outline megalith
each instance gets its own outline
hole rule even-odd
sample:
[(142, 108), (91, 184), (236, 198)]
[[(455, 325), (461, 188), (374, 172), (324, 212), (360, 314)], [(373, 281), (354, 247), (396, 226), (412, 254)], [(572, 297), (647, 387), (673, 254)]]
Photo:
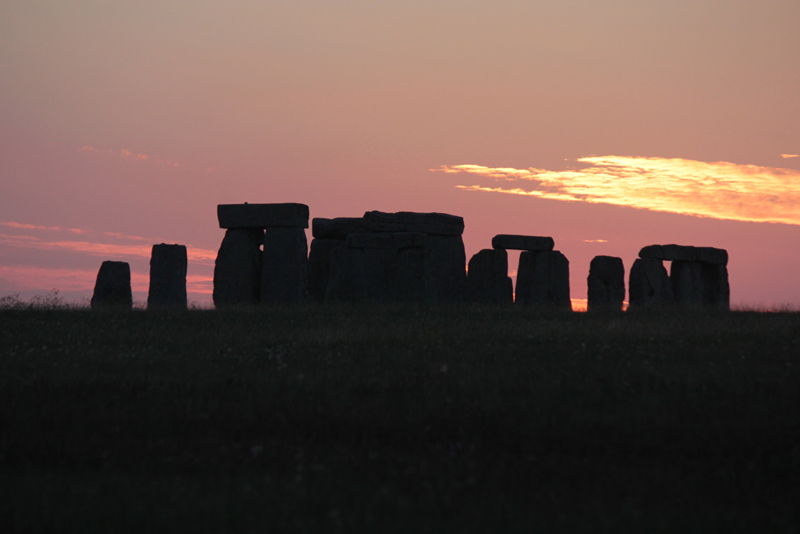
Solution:
[(468, 298), (471, 302), (503, 304), (513, 304), (513, 286), (512, 281), (508, 274), (508, 255), (506, 249), (483, 249), (474, 255), (469, 262), (467, 277)]
[(624, 266), (621, 258), (608, 256), (597, 256), (591, 260), (589, 274), (587, 281), (588, 285), (588, 311), (621, 311), (625, 297)]
[(434, 235), (430, 234), (425, 236), (425, 242), (426, 256), (429, 263), (432, 288), (435, 293), (434, 300), (439, 303), (456, 303), (466, 301), (467, 279), (465, 249), (461, 235)]
[(308, 250), (305, 230), (301, 227), (275, 227), (266, 227), (264, 236), (263, 263), (260, 290), (260, 302), (265, 303), (284, 303), (301, 301), (305, 297), (307, 286), (307, 258)]
[(533, 306), (540, 306), (565, 311), (572, 311), (570, 295), (569, 276), (569, 260), (559, 251), (526, 251), (521, 252), (517, 274), (517, 283), (515, 293), (515, 302), (520, 305)]
[(328, 284), (330, 271), (330, 254), (332, 249), (337, 248), (341, 248), (345, 246), (345, 240), (336, 239), (314, 238), (311, 243), (308, 259), (308, 294), (310, 299), (320, 302), (324, 300)]
[(220, 228), (228, 229), (235, 228), (249, 228), (264, 229), (270, 227), (293, 227), (308, 228), (309, 210), (307, 205), (296, 203), (246, 204), (222, 204), (217, 206), (217, 211)]
[(91, 309), (132, 309), (131, 275), (128, 262), (104, 261), (99, 269), (91, 302)]
[(728, 255), (727, 250), (711, 247), (699, 247), (670, 244), (671, 245), (653, 245), (642, 248), (639, 254), (640, 258), (672, 261), (669, 277), (673, 300), (677, 305), (693, 307), (704, 306), (713, 306), (729, 309), (729, 286), (727, 269)]
[(651, 258), (638, 258), (632, 265), (629, 276), (629, 308), (633, 310), (645, 308), (651, 308), (674, 303), (673, 292), (669, 277), (661, 259)]
[(444, 235), (459, 236), (463, 234), (464, 228), (464, 221), (462, 217), (440, 213), (424, 213), (406, 212), (388, 213), (377, 211), (371, 211), (365, 213), (363, 218), (369, 231), (374, 232), (410, 232), (435, 235)]
[(334, 219), (322, 218), (314, 218), (312, 221), (312, 236), (316, 239), (329, 239), (344, 240), (351, 234), (362, 234), (369, 233), (365, 219), (358, 217), (339, 217)]
[(151, 254), (149, 287), (147, 305), (148, 309), (160, 307), (187, 308), (186, 276), (187, 272), (187, 250), (185, 246), (176, 244), (163, 244), (153, 245)]
[(255, 304), (259, 302), (262, 265), (262, 254), (261, 247), (264, 241), (264, 230), (256, 228), (231, 228), (226, 231), (215, 262), (214, 277), (213, 300), (216, 307), (231, 305)]
[(501, 234), (493, 237), (491, 246), (495, 249), (505, 249), (529, 251), (552, 251), (554, 248), (554, 242), (553, 237), (517, 235), (509, 235)]
[(325, 301), (359, 301), (367, 299), (368, 295), (365, 279), (363, 249), (340, 247), (330, 249), (329, 256), (329, 277), (325, 295)]

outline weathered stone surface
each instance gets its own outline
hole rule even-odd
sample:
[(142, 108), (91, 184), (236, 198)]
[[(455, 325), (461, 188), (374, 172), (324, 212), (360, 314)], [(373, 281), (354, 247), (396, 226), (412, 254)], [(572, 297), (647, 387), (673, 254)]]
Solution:
[(122, 309), (132, 309), (131, 277), (129, 264), (125, 262), (109, 261), (104, 261), (99, 269), (91, 302), (91, 309), (115, 308)]
[(691, 307), (708, 306), (719, 307), (725, 309), (729, 309), (729, 290), (727, 270), (726, 266), (703, 262), (690, 262), (674, 261), (671, 266), (670, 279), (676, 304)]
[(213, 300), (216, 307), (232, 305), (254, 304), (258, 302), (260, 291), (260, 282), (262, 274), (262, 256), (261, 247), (264, 241), (264, 231), (259, 229), (243, 228), (233, 228), (226, 231), (215, 262)]
[(347, 237), (346, 242), (347, 246), (351, 248), (384, 248), (388, 249), (411, 248), (422, 248), (425, 244), (426, 236), (420, 233), (402, 232), (395, 232), (393, 233), (380, 233), (352, 234)]
[(330, 252), (335, 248), (341, 248), (345, 246), (344, 241), (336, 239), (313, 239), (310, 246), (310, 250), (308, 260), (308, 294), (311, 299), (317, 301), (324, 301), (330, 273)]
[(608, 256), (597, 256), (591, 260), (588, 280), (588, 311), (607, 310), (621, 311), (625, 295), (624, 272), (624, 266), (621, 258)]
[(631, 268), (629, 278), (629, 306), (631, 310), (661, 306), (675, 303), (669, 276), (660, 259), (652, 258), (641, 258), (636, 260)]
[(263, 256), (263, 264), (260, 291), (260, 302), (265, 303), (279, 303), (298, 302), (304, 299), (307, 289), (307, 259), (308, 249), (305, 231), (298, 227), (270, 227), (265, 230)]
[(712, 247), (696, 247), (696, 260), (705, 263), (721, 266), (726, 266), (728, 262), (728, 254), (726, 250)]
[(329, 219), (325, 218), (314, 218), (312, 221), (312, 234), (314, 238), (323, 239), (334, 239), (345, 240), (349, 234), (361, 234), (370, 233), (363, 218), (341, 218)]
[(473, 302), (504, 304), (513, 304), (513, 286), (511, 278), (507, 275), (508, 267), (508, 259), (506, 249), (482, 249), (470, 259), (467, 277), (468, 299)]
[(341, 247), (331, 248), (329, 255), (330, 266), (328, 283), (325, 296), (325, 301), (359, 301), (367, 298), (367, 289), (364, 270), (364, 250), (360, 249)]
[(462, 235), (464, 230), (464, 221), (462, 217), (439, 213), (422, 213), (406, 212), (388, 213), (377, 211), (365, 212), (363, 218), (369, 231), (376, 232), (411, 232), (435, 235)]
[(671, 261), (700, 261), (706, 263), (717, 265), (727, 265), (728, 259), (728, 255), (726, 250), (712, 247), (704, 247), (684, 246), (671, 244), (669, 245), (653, 245), (642, 248), (639, 253), (639, 258), (648, 258)]
[(259, 204), (246, 204), (222, 204), (217, 206), (218, 217), (220, 228), (230, 229), (235, 228), (249, 228), (264, 229), (270, 227), (287, 227), (308, 228), (309, 210), (307, 205), (295, 203)]
[(438, 303), (453, 303), (464, 302), (467, 297), (467, 287), (466, 256), (462, 236), (445, 236), (427, 235), (424, 240), (431, 277), (431, 287), (434, 293), (428, 300), (432, 299)]
[(187, 308), (186, 276), (187, 272), (187, 251), (185, 246), (176, 244), (153, 245), (151, 255), (149, 288), (147, 304), (148, 308), (162, 307)]
[(552, 251), (554, 248), (554, 238), (548, 237), (517, 235), (505, 235), (501, 234), (492, 238), (492, 247), (495, 249), (506, 249), (536, 251)]
[(524, 251), (520, 254), (519, 267), (517, 273), (517, 284), (515, 294), (516, 303), (522, 305), (544, 306), (563, 311), (571, 311), (571, 306), (569, 280), (569, 261), (560, 251), (548, 251), (542, 252)]

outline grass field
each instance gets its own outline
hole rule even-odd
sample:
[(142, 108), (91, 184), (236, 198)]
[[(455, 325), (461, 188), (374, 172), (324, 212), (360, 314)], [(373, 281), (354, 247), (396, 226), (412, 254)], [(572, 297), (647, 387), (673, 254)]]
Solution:
[(86, 310), (0, 309), (0, 531), (9, 533), (210, 532), (800, 532), (800, 313), (712, 312), (652, 314), (552, 314), (498, 307), (332, 306), (325, 305), (216, 311), (99, 313)]

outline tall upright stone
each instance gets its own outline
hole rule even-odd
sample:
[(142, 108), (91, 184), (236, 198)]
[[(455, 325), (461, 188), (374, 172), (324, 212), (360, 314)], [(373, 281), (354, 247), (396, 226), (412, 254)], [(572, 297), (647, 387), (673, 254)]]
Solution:
[(673, 291), (669, 276), (663, 264), (662, 260), (654, 258), (638, 258), (631, 267), (629, 278), (629, 308), (633, 310), (658, 307), (674, 303)]
[(311, 243), (308, 260), (308, 295), (310, 299), (319, 302), (324, 301), (330, 274), (330, 252), (335, 248), (341, 248), (345, 246), (345, 241), (337, 239), (314, 238)]
[(467, 277), (468, 299), (472, 302), (502, 304), (513, 304), (513, 286), (512, 281), (508, 274), (508, 257), (506, 249), (483, 249), (474, 255), (469, 262)]
[(572, 311), (570, 295), (569, 278), (569, 261), (560, 251), (524, 251), (520, 253), (519, 267), (517, 273), (517, 284), (515, 294), (515, 302), (520, 305), (548, 307), (556, 310), (567, 311)]
[(588, 286), (588, 311), (621, 311), (625, 295), (624, 272), (624, 266), (621, 258), (608, 256), (597, 256), (591, 260), (589, 275), (587, 280)]
[(131, 275), (128, 262), (104, 261), (99, 269), (91, 302), (91, 309), (132, 309)]
[(435, 293), (434, 298), (437, 303), (457, 303), (466, 301), (467, 285), (466, 256), (462, 236), (450, 236), (426, 235), (425, 240), (426, 257), (429, 262), (432, 288)]
[(264, 241), (264, 230), (255, 228), (231, 228), (226, 231), (215, 262), (213, 300), (216, 307), (239, 305), (255, 304), (259, 301), (262, 264), (262, 254), (261, 247)]
[(187, 273), (187, 250), (185, 246), (176, 244), (163, 244), (153, 245), (151, 254), (149, 287), (147, 304), (148, 308), (167, 307), (187, 309), (186, 277)]
[(265, 303), (279, 303), (298, 302), (304, 299), (307, 288), (307, 256), (308, 250), (305, 230), (301, 227), (287, 227), (266, 227), (264, 238), (263, 263), (260, 290), (260, 302)]
[(325, 297), (325, 301), (341, 301), (348, 302), (365, 300), (368, 296), (364, 266), (364, 249), (337, 247), (330, 250), (329, 256), (330, 266), (329, 277)]

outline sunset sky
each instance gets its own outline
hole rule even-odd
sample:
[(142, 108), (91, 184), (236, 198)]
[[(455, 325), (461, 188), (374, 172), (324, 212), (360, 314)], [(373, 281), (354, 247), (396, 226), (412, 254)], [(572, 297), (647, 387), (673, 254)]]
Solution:
[(180, 243), (189, 246), (189, 299), (209, 303), (214, 258), (224, 233), (215, 220), (217, 203), (308, 203), (312, 217), (360, 216), (366, 211), (435, 211), (463, 215), (468, 259), (500, 233), (551, 236), (570, 261), (572, 297), (585, 298), (589, 261), (598, 254), (621, 256), (627, 272), (643, 245), (672, 243), (727, 248), (730, 258), (731, 301), (735, 306), (800, 306), (800, 3), (795, 0), (441, 1), (340, 1), (74, 0), (30, 0), (0, 3), (0, 297), (18, 292), (24, 299), (56, 288), (71, 302), (89, 298), (100, 263), (107, 259), (131, 262), (135, 300), (145, 301), (151, 244)]

